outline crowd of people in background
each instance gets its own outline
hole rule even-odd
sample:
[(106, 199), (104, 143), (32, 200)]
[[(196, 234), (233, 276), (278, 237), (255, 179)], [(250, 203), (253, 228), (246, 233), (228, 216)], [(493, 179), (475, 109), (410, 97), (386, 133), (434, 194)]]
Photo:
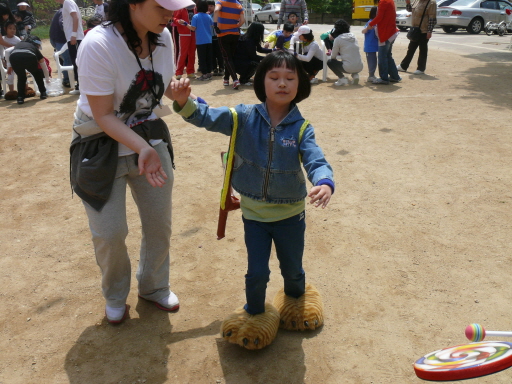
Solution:
[[(174, 44), (175, 75), (177, 79), (187, 77), (203, 81), (211, 80), (215, 76), (223, 76), (223, 85), (238, 89), (241, 85), (252, 86), (251, 79), (264, 55), (275, 50), (288, 50), (296, 55), (313, 84), (319, 83), (316, 74), (324, 68), (324, 60), (337, 77), (336, 87), (359, 83), (359, 74), (364, 66), (356, 36), (350, 32), (350, 24), (344, 20), (338, 20), (330, 31), (323, 33), (317, 41), (308, 25), (308, 12), (305, 0), (282, 0), (276, 31), (269, 33), (260, 22), (252, 22), (246, 31), (242, 32), (241, 28), (245, 23), (244, 8), (237, 0), (196, 0), (192, 5), (173, 12), (173, 16), (168, 25)], [(393, 44), (399, 33), (395, 25), (396, 11), (393, 0), (378, 0), (378, 6), (372, 7), (369, 20), (362, 31), (364, 35), (364, 53), (366, 57), (368, 72), (367, 81), (376, 84), (386, 84), (402, 81), (399, 72), (406, 72), (418, 47), (419, 49), (418, 67), (414, 74), (425, 74), (428, 45), (435, 23), (436, 3), (428, 0), (418, 0), (414, 6), (407, 0), (407, 9), (413, 12), (413, 23), (421, 24), (422, 35), (420, 40), (409, 44), (407, 54), (400, 64), (396, 65), (392, 53)], [(67, 71), (63, 72), (62, 87), (74, 88), (68, 93), (80, 94), (76, 61), (79, 46), (88, 31), (109, 19), (109, 4), (103, 0), (95, 0), (95, 15), (88, 19), (85, 32), (83, 27), (80, 10), (74, 0), (56, 0), (60, 7), (53, 16), (50, 28), (50, 44), (59, 52), (65, 44), (67, 48), (60, 57), (63, 66), (73, 66), (76, 83), (71, 85)], [(26, 41), (36, 27), (36, 21), (27, 2), (19, 2), (15, 13), (7, 5), (0, 3), (1, 32), (0, 39), (0, 55), (7, 73), (9, 64), (5, 59), (5, 53), (10, 49), (7, 56), (11, 56), (16, 44)], [(20, 105), (27, 94), (14, 90), (14, 74), (17, 70), (13, 68), (7, 78), (9, 91), (5, 98), (17, 99)], [(44, 77), (43, 69), (39, 64), (34, 78)], [(420, 16), (426, 8), (428, 16), (423, 20)], [(45, 92), (44, 86), (37, 85), (41, 94)], [(31, 96), (31, 89), (25, 86), (27, 93)]]

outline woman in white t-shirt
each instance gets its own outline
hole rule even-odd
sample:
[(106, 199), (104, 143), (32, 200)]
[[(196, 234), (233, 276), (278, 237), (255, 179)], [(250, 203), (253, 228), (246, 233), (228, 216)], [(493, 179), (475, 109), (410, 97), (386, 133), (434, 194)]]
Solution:
[(74, 191), (82, 198), (88, 217), (98, 264), (101, 270), (103, 294), (106, 300), (106, 320), (112, 324), (120, 323), (127, 317), (129, 307), (126, 303), (130, 287), (131, 268), (125, 241), (128, 232), (125, 201), (127, 183), (137, 204), (142, 226), (142, 241), (137, 275), (139, 297), (155, 303), (161, 310), (172, 311), (179, 308), (178, 297), (169, 289), (169, 252), (171, 229), (171, 195), (173, 183), (172, 147), (167, 126), (152, 110), (160, 110), (162, 95), (171, 96), (169, 84), (174, 73), (173, 44), (166, 26), (174, 11), (193, 4), (192, 0), (113, 0), (110, 5), (108, 22), (91, 30), (80, 44), (77, 60), (81, 92), (75, 116), (71, 161), (71, 180)]

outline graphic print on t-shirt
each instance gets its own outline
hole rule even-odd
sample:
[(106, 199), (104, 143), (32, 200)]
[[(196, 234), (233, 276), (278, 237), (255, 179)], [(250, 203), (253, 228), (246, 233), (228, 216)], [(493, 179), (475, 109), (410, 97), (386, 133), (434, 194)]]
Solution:
[(153, 110), (158, 104), (153, 93), (154, 92), (160, 101), (164, 92), (163, 79), (161, 73), (141, 69), (135, 76), (135, 78), (130, 85), (119, 107), (119, 111), (115, 111), (117, 116), (128, 126), (132, 126), (147, 119), (151, 115)]

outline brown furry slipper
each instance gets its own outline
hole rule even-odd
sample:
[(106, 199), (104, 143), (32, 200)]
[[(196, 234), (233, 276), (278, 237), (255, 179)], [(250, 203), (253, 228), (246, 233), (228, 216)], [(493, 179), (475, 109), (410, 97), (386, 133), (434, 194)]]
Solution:
[(32, 97), (36, 96), (36, 92), (31, 87), (27, 87), (29, 88), (26, 88), (25, 97)]
[(265, 312), (257, 315), (251, 315), (246, 312), (243, 307), (237, 309), (222, 322), (221, 329), (222, 337), (228, 341), (250, 350), (261, 349), (270, 344), (276, 337), (279, 326), (279, 314), (275, 308), (270, 304), (266, 302), (265, 307)]
[(7, 100), (16, 100), (18, 96), (18, 92), (15, 90), (14, 90), (6, 93), (4, 97), (6, 101)]
[(297, 299), (284, 294), (284, 289), (281, 289), (274, 298), (273, 303), (280, 314), (280, 328), (288, 330), (313, 330), (323, 325), (323, 303), (320, 294), (316, 288), (310, 284), (306, 284), (306, 290), (304, 294)]

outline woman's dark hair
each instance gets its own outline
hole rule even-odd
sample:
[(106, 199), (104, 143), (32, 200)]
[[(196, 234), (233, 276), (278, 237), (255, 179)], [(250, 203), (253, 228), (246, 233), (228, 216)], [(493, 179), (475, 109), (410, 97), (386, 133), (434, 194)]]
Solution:
[(199, 1), (197, 4), (197, 12), (207, 13), (208, 11), (208, 5), (206, 1)]
[[(127, 40), (129, 47), (134, 51), (142, 45), (142, 42), (133, 26), (130, 15), (130, 4), (136, 4), (145, 2), (147, 0), (112, 0), (109, 4), (108, 21), (102, 25), (105, 27), (110, 25), (114, 25), (119, 22), (121, 25), (124, 32), (123, 33)], [(160, 35), (149, 31), (148, 34), (149, 41), (151, 45), (163, 45), (158, 42), (159, 36)]]
[(314, 40), (314, 36), (312, 31), (310, 33), (306, 34), (304, 34), (302, 35), (306, 41), (310, 42)]
[(254, 89), (257, 97), (261, 102), (265, 102), (267, 97), (265, 87), (265, 77), (268, 71), (272, 70), (274, 68), (278, 68), (283, 66), (297, 73), (298, 77), (298, 86), (296, 98), (291, 102), (298, 103), (310, 96), (311, 86), (309, 77), (299, 60), (292, 54), (286, 51), (278, 50), (267, 55), (260, 63), (257, 68), (254, 78)]
[(378, 8), (377, 6), (373, 6), (370, 11), (369, 15), (369, 19), (374, 19), (376, 17)]
[(283, 31), (292, 32), (294, 31), (294, 25), (291, 23), (288, 22), (283, 25)]
[(251, 23), (246, 32), (241, 38), (241, 39), (245, 40), (249, 39), (253, 40), (256, 44), (260, 44), (263, 42), (264, 38), (264, 34), (265, 28), (262, 23), (258, 22), (255, 22)]
[(345, 20), (341, 19), (340, 19), (336, 21), (334, 25), (334, 28), (338, 35), (351, 32), (350, 31), (350, 26)]

